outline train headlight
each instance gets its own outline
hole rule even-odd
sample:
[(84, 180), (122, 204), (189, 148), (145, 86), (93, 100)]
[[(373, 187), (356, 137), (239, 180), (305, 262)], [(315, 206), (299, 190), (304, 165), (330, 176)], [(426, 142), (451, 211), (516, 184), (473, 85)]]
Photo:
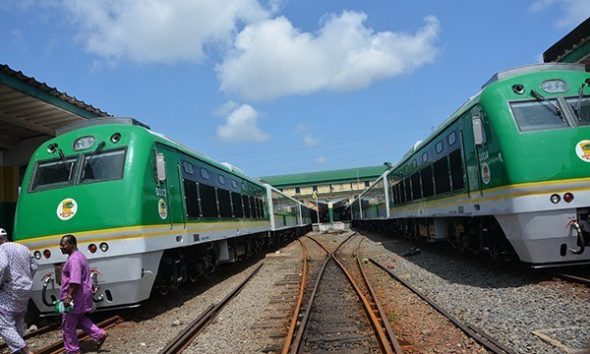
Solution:
[(102, 252), (107, 252), (109, 248), (108, 244), (103, 242), (104, 243), (99, 244), (101, 245), (99, 246)]
[(35, 251), (34, 254), (34, 258), (38, 260), (42, 259), (41, 258), (41, 252), (39, 251)]
[(550, 201), (554, 204), (556, 204), (560, 202), (561, 198), (558, 194), (553, 194), (552, 196), (551, 194)]
[(76, 140), (74, 143), (73, 149), (76, 151), (83, 150), (89, 148), (94, 145), (96, 139), (92, 136), (85, 136), (87, 137), (82, 137)]
[(523, 94), (525, 91), (524, 85), (520, 84), (516, 84), (512, 86), (513, 91), (518, 94)]
[(88, 247), (89, 252), (93, 254), (97, 251), (97, 246), (94, 244), (90, 244)]
[(569, 203), (574, 200), (574, 195), (572, 193), (568, 192), (564, 194), (563, 199), (565, 202)]
[(49, 249), (45, 249), (43, 252), (43, 256), (47, 259), (49, 259), (51, 256), (51, 251)]

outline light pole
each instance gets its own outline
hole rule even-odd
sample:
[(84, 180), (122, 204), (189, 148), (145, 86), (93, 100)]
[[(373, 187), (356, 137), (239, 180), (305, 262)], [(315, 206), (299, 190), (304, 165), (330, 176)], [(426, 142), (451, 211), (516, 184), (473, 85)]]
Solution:
[(313, 191), (312, 196), (315, 201), (316, 205), (317, 221), (318, 225), (320, 224), (319, 211), (319, 205), (318, 198), (316, 192), (314, 192)]

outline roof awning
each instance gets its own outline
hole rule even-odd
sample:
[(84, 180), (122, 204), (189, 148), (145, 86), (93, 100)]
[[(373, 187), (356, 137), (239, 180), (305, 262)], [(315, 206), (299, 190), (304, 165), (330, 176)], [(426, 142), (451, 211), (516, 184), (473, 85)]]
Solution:
[(108, 117), (108, 114), (34, 79), (11, 69), (6, 65), (0, 65), (0, 150), (8, 150), (16, 146), (24, 140), (41, 136), (54, 136), (56, 129), (81, 120), (98, 117)]

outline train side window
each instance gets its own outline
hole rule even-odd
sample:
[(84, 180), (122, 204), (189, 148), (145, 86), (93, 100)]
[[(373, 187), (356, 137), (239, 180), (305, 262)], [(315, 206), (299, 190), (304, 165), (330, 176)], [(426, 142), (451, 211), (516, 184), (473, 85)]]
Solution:
[(201, 168), (200, 171), (201, 177), (205, 179), (209, 179), (209, 171), (205, 168)]
[(246, 218), (250, 218), (252, 217), (251, 210), (249, 202), (249, 199), (247, 195), (242, 195), (242, 200), (244, 208), (244, 215)]
[(407, 202), (406, 193), (405, 195), (404, 181), (400, 181), (399, 185), (398, 183), (399, 188), (400, 196), (401, 203), (403, 203)]
[(243, 210), (241, 195), (238, 193), (232, 192), (231, 194), (233, 210), (234, 217), (238, 217), (239, 218), (244, 217), (244, 208)]
[(225, 183), (225, 177), (222, 175), (218, 175), (218, 180), (219, 184), (224, 185)]
[(460, 149), (456, 149), (458, 150), (453, 151), (449, 156), (451, 172), (451, 178), (453, 190), (458, 190), (464, 188), (464, 176), (463, 163)]
[(452, 131), (447, 137), (447, 141), (449, 146), (453, 146), (456, 142), (457, 140), (457, 136), (456, 131)]
[(435, 181), (436, 193), (439, 194), (445, 193), (450, 191), (450, 180), (448, 164), (447, 157), (445, 156), (433, 163), (434, 171), (434, 177)]
[(250, 196), (249, 199), (250, 204), (251, 208), (251, 213), (253, 218), (257, 218), (259, 217), (258, 212), (257, 206), (256, 206), (254, 197)]
[(230, 192), (229, 191), (224, 189), (218, 188), (217, 191), (218, 198), (219, 204), (219, 208), (220, 216), (223, 217), (232, 217), (231, 200)]
[(185, 202), (187, 210), (187, 216), (190, 218), (196, 218), (200, 217), (200, 214), (198, 200), (197, 184), (195, 182), (185, 179), (184, 182)]
[(442, 153), (443, 149), (443, 143), (444, 142), (440, 141), (436, 143), (435, 148), (436, 153), (438, 154)]
[(419, 172), (415, 172), (411, 177), (412, 189), (413, 200), (420, 199), (422, 198), (421, 192), (420, 177), (420, 176)]
[(406, 178), (404, 181), (404, 185), (405, 189), (406, 198), (408, 202), (413, 200), (411, 192), (411, 187), (410, 178)]
[(199, 190), (201, 198), (201, 202), (202, 212), (203, 217), (218, 217), (219, 215), (217, 205), (217, 201), (215, 187), (200, 183), (199, 186)]
[(261, 218), (265, 218), (265, 212), (263, 199), (258, 199), (260, 211), (260, 214)]
[(434, 195), (434, 188), (432, 178), (433, 175), (432, 170), (432, 165), (430, 165), (423, 168), (420, 172), (420, 177), (421, 175), (423, 197), (429, 197), (433, 195)]
[(194, 174), (194, 169), (193, 165), (190, 162), (184, 161), (183, 160), (182, 164), (184, 172), (191, 175)]

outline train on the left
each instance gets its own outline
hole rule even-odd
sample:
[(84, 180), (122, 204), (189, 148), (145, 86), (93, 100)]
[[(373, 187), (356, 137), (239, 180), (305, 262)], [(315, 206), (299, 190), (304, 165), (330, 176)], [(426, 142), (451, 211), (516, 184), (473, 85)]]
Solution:
[(67, 258), (59, 250), (59, 239), (66, 234), (75, 234), (80, 249), (88, 259), (94, 281), (98, 290), (95, 295), (96, 309), (113, 309), (137, 306), (153, 292), (169, 293), (185, 282), (198, 282), (202, 275), (213, 271), (219, 263), (238, 261), (273, 245), (301, 235), (311, 230), (311, 211), (304, 204), (285, 195), (275, 188), (249, 177), (230, 164), (217, 162), (177, 142), (151, 130), (148, 126), (128, 117), (89, 120), (60, 129), (56, 137), (42, 144), (33, 155), (23, 179), (15, 219), (14, 241), (27, 245), (40, 266), (34, 279), (32, 300), (41, 314), (53, 312), (52, 304), (59, 296), (61, 267)]

